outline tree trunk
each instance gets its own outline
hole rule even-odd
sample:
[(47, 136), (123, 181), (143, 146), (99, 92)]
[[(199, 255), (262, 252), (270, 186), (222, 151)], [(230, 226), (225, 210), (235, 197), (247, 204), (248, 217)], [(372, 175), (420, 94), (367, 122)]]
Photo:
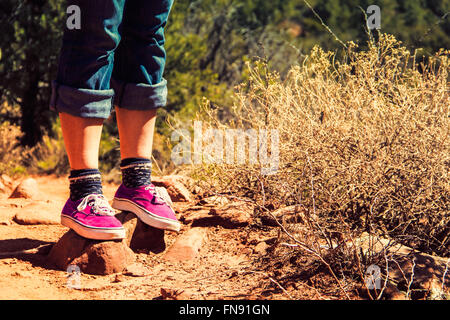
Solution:
[(21, 145), (32, 147), (42, 140), (42, 132), (38, 114), (39, 108), (38, 94), (39, 76), (39, 69), (37, 65), (38, 61), (36, 56), (27, 49), (23, 72), (28, 75), (28, 80), (23, 95), (23, 99), (20, 105), (21, 107), (21, 124), (20, 122), (21, 129), (24, 135), (21, 140)]

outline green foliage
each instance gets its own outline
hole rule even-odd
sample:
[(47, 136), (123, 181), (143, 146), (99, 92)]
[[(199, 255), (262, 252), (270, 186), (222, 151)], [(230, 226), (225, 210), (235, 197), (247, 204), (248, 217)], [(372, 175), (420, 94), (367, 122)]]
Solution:
[[(446, 0), (423, 1), (386, 0), (371, 1), (367, 0), (334, 1), (322, 0), (293, 0), (283, 1), (279, 0), (267, 1), (225, 0), (219, 1), (200, 0), (189, 2), (190, 6), (184, 5), (187, 9), (185, 29), (197, 35), (204, 36), (207, 42), (207, 51), (202, 61), (202, 67), (209, 67), (218, 74), (219, 80), (234, 84), (241, 81), (241, 75), (245, 67), (243, 57), (264, 57), (271, 67), (285, 74), (291, 65), (302, 62), (304, 57), (303, 53), (311, 50), (317, 44), (327, 50), (335, 50), (341, 48), (344, 42), (353, 41), (363, 47), (367, 41), (366, 10), (369, 5), (375, 4), (381, 7), (382, 32), (392, 34), (405, 43), (408, 48), (423, 48), (424, 54), (430, 55), (442, 48), (448, 48), (450, 41), (450, 2)], [(333, 35), (326, 29), (325, 24), (335, 34)], [(336, 41), (335, 36), (341, 41)], [(183, 3), (188, 1), (177, 1)]]

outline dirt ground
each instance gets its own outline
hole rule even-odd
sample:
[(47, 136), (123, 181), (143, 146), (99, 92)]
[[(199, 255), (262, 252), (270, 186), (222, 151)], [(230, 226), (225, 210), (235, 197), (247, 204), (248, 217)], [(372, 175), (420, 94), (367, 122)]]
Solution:
[[(63, 177), (35, 177), (42, 195), (42, 200), (8, 199), (9, 193), (0, 193), (0, 299), (165, 299), (169, 298), (190, 299), (323, 299), (314, 289), (300, 283), (296, 286), (288, 288), (280, 288), (270, 276), (256, 268), (254, 262), (258, 255), (254, 248), (259, 238), (272, 236), (260, 230), (254, 231), (252, 227), (230, 228), (214, 225), (204, 227), (207, 231), (207, 238), (195, 260), (181, 262), (172, 262), (162, 259), (164, 253), (136, 252), (136, 261), (146, 269), (145, 274), (136, 275), (116, 274), (101, 276), (81, 274), (79, 289), (70, 288), (66, 271), (58, 270), (48, 264), (47, 256), (50, 249), (68, 229), (58, 223), (29, 225), (16, 223), (15, 215), (23, 210), (49, 216), (53, 220), (59, 219), (59, 213), (68, 195), (68, 180)], [(111, 199), (118, 185), (105, 184), (104, 189), (105, 196)], [(166, 248), (170, 247), (179, 235), (165, 231)], [(183, 225), (181, 234), (187, 230), (187, 226)]]

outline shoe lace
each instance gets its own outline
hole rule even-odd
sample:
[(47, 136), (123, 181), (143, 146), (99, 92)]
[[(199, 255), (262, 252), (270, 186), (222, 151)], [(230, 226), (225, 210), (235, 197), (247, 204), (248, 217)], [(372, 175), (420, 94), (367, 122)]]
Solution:
[(86, 196), (80, 203), (76, 208), (80, 211), (85, 210), (86, 206), (90, 206), (92, 207), (92, 211), (94, 214), (103, 215), (113, 216), (116, 212), (112, 209), (107, 200), (103, 195), (97, 194), (93, 194)]
[(171, 207), (171, 200), (166, 193), (162, 192), (163, 191), (159, 188), (157, 188), (153, 185), (149, 185), (145, 187), (145, 190), (149, 190), (158, 201), (159, 199), (160, 203), (158, 204), (165, 204)]

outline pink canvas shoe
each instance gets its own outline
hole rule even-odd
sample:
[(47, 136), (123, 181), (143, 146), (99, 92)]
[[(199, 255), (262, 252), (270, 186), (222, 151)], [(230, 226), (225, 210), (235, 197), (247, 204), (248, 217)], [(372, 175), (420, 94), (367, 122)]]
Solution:
[(79, 235), (88, 239), (101, 240), (105, 240), (122, 239), (126, 237), (125, 229), (117, 218), (113, 217), (115, 213), (104, 196), (99, 194), (91, 194), (77, 201), (72, 201), (70, 198), (66, 203), (61, 214), (61, 224), (73, 230)]
[(148, 185), (135, 188), (128, 188), (122, 184), (121, 184), (116, 193), (112, 205), (114, 209), (132, 212), (137, 215), (140, 220), (146, 224), (156, 228), (161, 229), (179, 232), (181, 227), (180, 223), (177, 219), (174, 212), (168, 203), (164, 200), (162, 195), (159, 195), (153, 184)]

